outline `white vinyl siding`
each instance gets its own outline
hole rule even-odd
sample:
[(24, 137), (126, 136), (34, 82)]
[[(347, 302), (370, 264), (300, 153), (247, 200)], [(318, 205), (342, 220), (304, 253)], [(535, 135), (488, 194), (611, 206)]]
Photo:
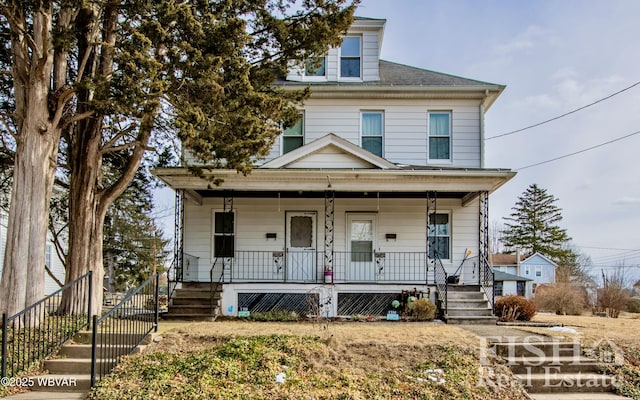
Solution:
[[(384, 157), (391, 162), (410, 165), (427, 165), (427, 122), (426, 113), (431, 109), (449, 109), (452, 113), (452, 167), (480, 168), (480, 114), (478, 101), (471, 100), (369, 99), (317, 99), (312, 97), (305, 102), (304, 131), (306, 144), (331, 132), (359, 146), (361, 145), (360, 134), (360, 114), (362, 110), (377, 110), (384, 111)], [(277, 141), (267, 160), (280, 156), (279, 141)]]
[[(421, 199), (337, 199), (335, 205), (334, 233), (335, 252), (346, 252), (347, 235), (346, 237), (347, 213), (362, 212), (376, 215), (376, 251), (387, 252), (425, 252), (426, 247), (425, 210), (425, 201)], [(262, 199), (234, 198), (236, 245), (236, 251), (282, 251), (285, 245), (285, 211), (316, 211), (320, 217), (324, 212), (324, 200), (320, 199), (260, 198)], [(222, 209), (222, 198), (205, 199), (202, 206), (187, 202), (185, 206), (184, 249), (185, 253), (199, 257), (197, 277), (189, 278), (209, 281), (209, 270), (212, 265), (212, 241), (213, 211)], [(460, 200), (443, 199), (438, 202), (438, 212), (448, 212), (451, 217), (451, 260), (443, 260), (447, 273), (453, 273), (462, 261), (466, 249), (472, 249), (477, 256), (478, 237), (477, 201), (461, 208)], [(323, 223), (319, 220), (317, 229), (318, 251), (323, 251), (321, 245), (324, 241)], [(393, 233), (397, 235), (395, 240), (386, 240), (385, 233)], [(266, 233), (276, 233), (276, 239), (266, 239)], [(215, 274), (221, 273), (216, 269)]]

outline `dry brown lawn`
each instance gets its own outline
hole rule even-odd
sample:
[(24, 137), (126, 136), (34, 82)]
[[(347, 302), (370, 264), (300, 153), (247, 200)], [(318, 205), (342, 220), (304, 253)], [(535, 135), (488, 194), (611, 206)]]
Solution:
[(612, 340), (616, 343), (624, 345), (638, 345), (639, 342), (638, 338), (640, 333), (640, 314), (622, 313), (619, 318), (598, 317), (590, 315), (572, 316), (557, 315), (550, 313), (538, 313), (533, 319), (534, 322), (547, 322), (562, 325), (576, 330), (578, 335), (554, 332), (546, 328), (519, 328), (531, 332), (555, 336), (562, 336), (570, 340), (577, 339), (581, 341), (584, 345), (590, 346), (594, 343), (604, 339), (608, 339)]

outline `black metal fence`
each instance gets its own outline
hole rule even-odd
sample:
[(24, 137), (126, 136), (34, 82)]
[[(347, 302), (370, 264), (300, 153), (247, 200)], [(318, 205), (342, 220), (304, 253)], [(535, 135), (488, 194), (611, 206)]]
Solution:
[(313, 250), (307, 251), (236, 251), (233, 257), (218, 258), (210, 270), (210, 281), (215, 282), (219, 276), (221, 282), (289, 282), (312, 283), (389, 283), (429, 284), (428, 263), (427, 253), (421, 252), (333, 252), (333, 268), (327, 268), (323, 265), (324, 253)]
[(100, 317), (94, 315), (92, 327), (92, 341), (91, 385), (110, 372), (111, 368), (117, 364), (119, 357), (132, 353), (145, 339), (153, 329), (157, 332), (159, 312), (158, 303), (158, 276), (156, 272), (138, 288), (128, 293), (118, 305)]
[(53, 353), (82, 329), (89, 326), (91, 320), (90, 315), (92, 291), (92, 271), (65, 285), (53, 293), (16, 314), (11, 316), (2, 313), (1, 356), (1, 377), (12, 377), (34, 365)]

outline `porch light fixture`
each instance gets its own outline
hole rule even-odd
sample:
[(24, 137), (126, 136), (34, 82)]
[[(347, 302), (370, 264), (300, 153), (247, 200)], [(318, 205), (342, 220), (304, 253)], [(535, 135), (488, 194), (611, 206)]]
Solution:
[(395, 233), (387, 233), (386, 232), (385, 237), (387, 241), (392, 240), (397, 240), (397, 234)]
[(271, 239), (275, 239), (274, 240), (277, 238), (277, 233), (266, 233), (266, 238), (267, 240)]

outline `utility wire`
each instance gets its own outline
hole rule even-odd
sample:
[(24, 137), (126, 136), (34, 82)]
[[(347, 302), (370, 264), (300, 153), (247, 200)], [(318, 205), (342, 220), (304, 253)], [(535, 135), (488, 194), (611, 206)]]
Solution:
[(519, 171), (537, 166), (555, 161), (586, 152), (607, 145), (630, 137), (635, 135), (640, 134), (640, 130), (627, 135), (613, 139), (609, 141), (587, 148), (568, 154), (551, 159), (533, 164), (518, 168), (514, 169), (515, 171)]
[(538, 123), (519, 129), (501, 134), (485, 138), (485, 140), (489, 140), (503, 137), (511, 135), (548, 123), (559, 119), (582, 110), (592, 106), (609, 99), (615, 96), (633, 88), (636, 86), (640, 85), (640, 81), (639, 81), (619, 91), (586, 105), (565, 113), (560, 115)]

